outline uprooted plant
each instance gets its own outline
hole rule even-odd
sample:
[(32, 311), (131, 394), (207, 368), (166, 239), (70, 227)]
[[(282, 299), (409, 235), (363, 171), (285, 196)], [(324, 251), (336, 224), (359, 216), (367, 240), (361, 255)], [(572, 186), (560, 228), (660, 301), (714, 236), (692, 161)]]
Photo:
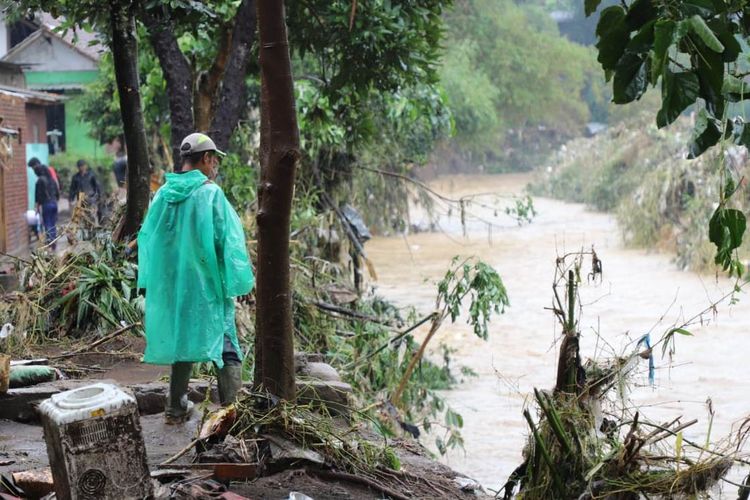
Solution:
[[(585, 257), (592, 254), (593, 277), (602, 266), (592, 251), (566, 255), (557, 259), (554, 283), (553, 310), (562, 325), (562, 335), (556, 384), (553, 391), (534, 390), (533, 398), (538, 409), (536, 420), (528, 408), (522, 413), (531, 431), (528, 443), (523, 452), (524, 461), (513, 473), (503, 489), (505, 499), (512, 498), (518, 486), (518, 498), (531, 499), (564, 498), (592, 499), (596, 498), (633, 499), (656, 496), (667, 498), (681, 497), (692, 498), (705, 494), (724, 477), (735, 462), (748, 463), (738, 453), (747, 436), (742, 430), (733, 438), (712, 446), (695, 443), (684, 436), (683, 431), (698, 421), (683, 421), (682, 415), (666, 423), (649, 423), (638, 410), (630, 410), (621, 391), (640, 359), (650, 359), (657, 344), (673, 342), (675, 333), (684, 333), (686, 325), (670, 327), (659, 341), (652, 345), (645, 335), (630, 353), (609, 360), (581, 362), (579, 321), (581, 308), (577, 289), (582, 283), (581, 270)], [(564, 299), (560, 299), (559, 288), (565, 289)]]

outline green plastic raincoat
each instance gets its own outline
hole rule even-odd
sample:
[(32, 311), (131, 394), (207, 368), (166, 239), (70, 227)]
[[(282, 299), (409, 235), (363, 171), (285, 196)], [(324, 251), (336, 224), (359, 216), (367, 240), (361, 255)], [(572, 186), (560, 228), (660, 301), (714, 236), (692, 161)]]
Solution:
[(145, 325), (147, 344), (143, 361), (154, 364), (171, 364), (178, 361), (193, 362), (212, 361), (221, 369), (224, 334), (228, 335), (238, 355), (242, 356), (236, 336), (233, 298), (249, 293), (255, 282), (246, 248), (243, 229), (239, 218), (220, 188), (197, 169), (181, 174), (166, 174), (166, 183), (157, 193), (148, 211), (138, 238), (139, 266), (138, 287), (146, 290)]

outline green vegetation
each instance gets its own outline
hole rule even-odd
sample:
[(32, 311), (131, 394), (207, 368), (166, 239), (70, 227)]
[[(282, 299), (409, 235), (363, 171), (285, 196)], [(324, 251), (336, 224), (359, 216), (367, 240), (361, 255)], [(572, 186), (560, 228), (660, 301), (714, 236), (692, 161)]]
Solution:
[[(746, 129), (744, 116), (731, 117), (735, 112), (744, 115), (744, 106), (749, 96), (747, 90), (747, 62), (741, 57), (747, 46), (740, 42), (750, 36), (750, 7), (744, 2), (678, 2), (656, 5), (649, 0), (636, 0), (628, 4), (612, 5), (602, 9), (596, 29), (598, 60), (608, 79), (612, 80), (613, 101), (619, 105), (639, 100), (650, 86), (661, 84), (661, 107), (655, 116), (658, 127), (663, 128), (677, 120), (685, 110), (693, 107), (696, 115), (687, 151), (687, 158), (697, 158), (718, 143), (724, 150), (730, 144), (750, 147), (750, 134)], [(740, 187), (733, 168), (720, 155), (715, 163), (716, 199), (717, 203), (709, 220), (709, 240), (717, 246), (714, 262), (731, 276), (741, 277), (746, 269), (738, 254), (746, 226), (746, 215), (732, 206), (744, 204), (744, 200), (733, 200)], [(600, 6), (601, 0), (585, 0), (586, 15), (594, 14)]]
[(596, 70), (593, 50), (562, 38), (548, 13), (551, 6), (508, 0), (462, 0), (445, 16), (447, 34), (444, 57), (440, 75), (456, 125), (456, 134), (445, 147), (452, 155), (435, 161), (474, 168), (481, 164), (491, 171), (526, 170), (536, 165), (549, 151), (549, 147), (581, 134), (585, 124), (598, 109), (605, 108), (608, 98), (604, 92), (603, 81)]
[[(686, 160), (685, 138), (690, 135), (692, 125), (687, 118), (679, 120), (667, 129), (659, 129), (651, 121), (651, 113), (643, 113), (640, 118), (625, 122), (592, 139), (580, 139), (570, 142), (552, 160), (548, 171), (532, 189), (533, 193), (584, 203), (598, 210), (615, 212), (626, 243), (637, 247), (656, 248), (677, 252), (676, 261), (680, 267), (704, 271), (714, 270), (717, 263), (723, 269), (725, 260), (715, 261), (717, 245), (713, 244), (714, 239), (724, 244), (723, 232), (709, 240), (705, 238), (706, 227), (717, 227), (709, 223), (715, 213), (719, 187), (728, 185), (736, 188), (748, 174), (743, 149), (728, 147), (709, 152), (694, 160)], [(735, 196), (728, 208), (750, 209), (746, 197)], [(740, 258), (750, 258), (750, 245), (746, 241), (740, 248)], [(722, 166), (725, 162), (731, 166), (725, 170)], [(741, 274), (741, 269), (733, 269), (735, 274)], [(727, 235), (732, 238), (736, 231)]]

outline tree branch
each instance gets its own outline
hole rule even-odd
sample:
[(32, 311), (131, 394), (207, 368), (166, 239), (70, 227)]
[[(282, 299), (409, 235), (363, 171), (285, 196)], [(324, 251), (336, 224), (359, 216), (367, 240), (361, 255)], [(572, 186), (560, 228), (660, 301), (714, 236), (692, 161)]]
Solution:
[(231, 47), (222, 84), (219, 93), (214, 102), (214, 113), (209, 130), (209, 134), (220, 149), (224, 149), (228, 146), (229, 140), (241, 117), (244, 109), (247, 96), (247, 91), (245, 80), (253, 42), (255, 38), (257, 21), (255, 0), (243, 0), (237, 11), (231, 39)]
[(170, 113), (171, 129), (171, 145), (175, 171), (181, 170), (181, 163), (179, 148), (183, 138), (194, 131), (193, 102), (191, 89), (192, 75), (192, 69), (187, 59), (180, 49), (174, 33), (174, 24), (165, 12), (154, 10), (143, 10), (141, 18), (147, 28), (152, 46), (159, 60), (166, 82)]

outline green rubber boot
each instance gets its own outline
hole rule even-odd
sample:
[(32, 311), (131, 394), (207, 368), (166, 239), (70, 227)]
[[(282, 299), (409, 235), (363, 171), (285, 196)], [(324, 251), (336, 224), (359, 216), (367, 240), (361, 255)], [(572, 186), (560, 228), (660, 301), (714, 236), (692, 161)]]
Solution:
[(219, 395), (220, 402), (222, 406), (226, 406), (234, 402), (240, 389), (242, 388), (242, 364), (230, 363), (225, 363), (223, 367), (218, 372), (217, 378)]
[(187, 394), (192, 368), (192, 363), (188, 362), (177, 362), (172, 365), (169, 393), (165, 410), (165, 422), (171, 425), (183, 423), (189, 419), (194, 406), (192, 402), (188, 400)]

